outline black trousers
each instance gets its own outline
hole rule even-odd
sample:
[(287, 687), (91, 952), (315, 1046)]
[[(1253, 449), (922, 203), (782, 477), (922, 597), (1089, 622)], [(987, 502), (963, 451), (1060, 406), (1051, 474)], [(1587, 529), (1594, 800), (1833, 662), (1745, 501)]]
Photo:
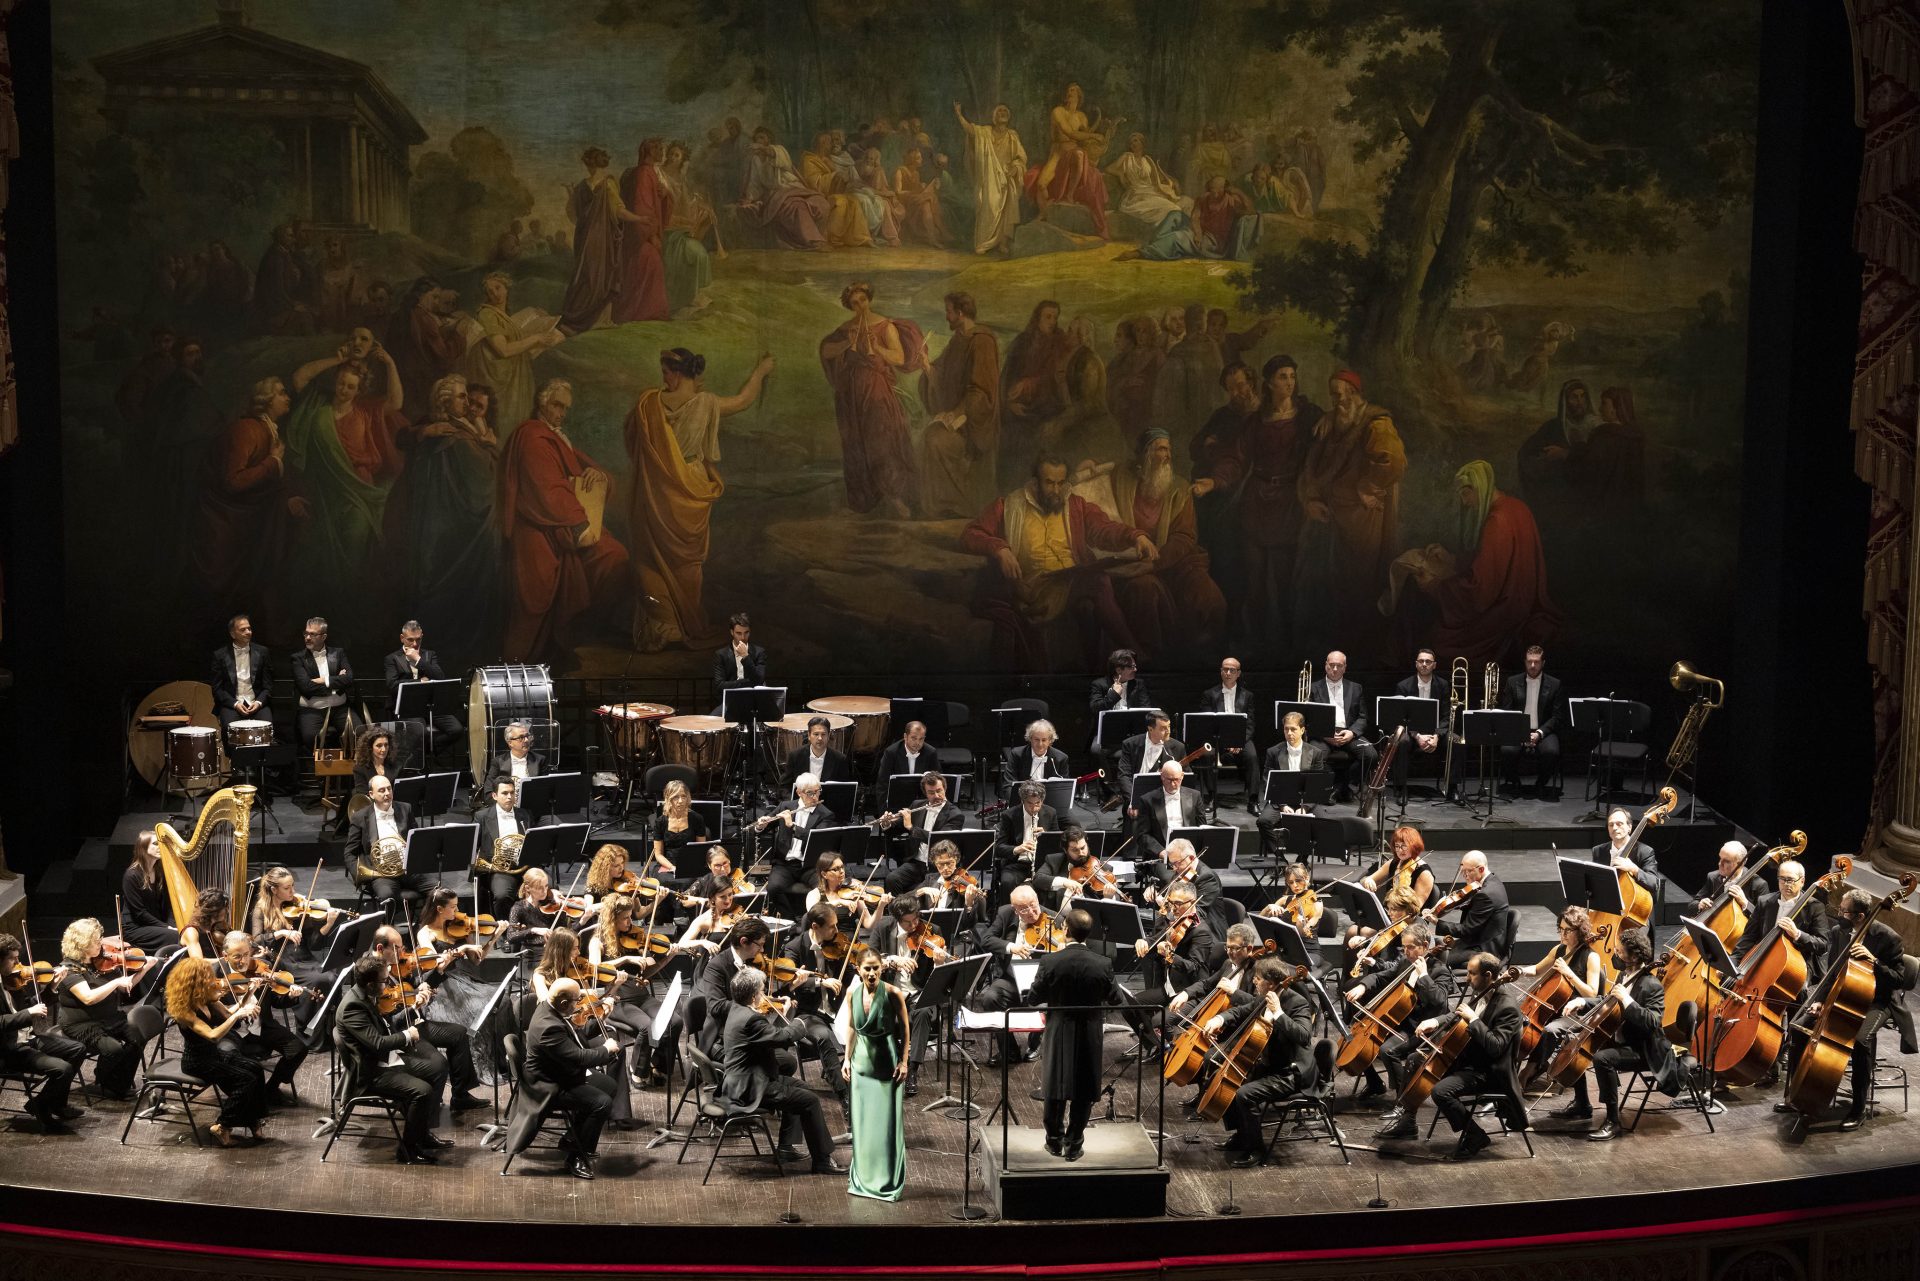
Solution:
[(1009, 900), (1012, 891), (1020, 885), (1029, 882), (1033, 875), (1033, 864), (1030, 858), (1024, 859), (1012, 859), (1000, 864), (996, 879), (997, 903), (1004, 903)]
[[(1370, 743), (1356, 737), (1343, 747), (1331, 747), (1327, 767), (1334, 771), (1337, 779), (1342, 779), (1346, 788), (1355, 791), (1369, 781), (1377, 761), (1378, 753)], [(1336, 766), (1336, 759), (1345, 756), (1345, 769), (1343, 774)]]
[(43, 1044), (40, 1037), (0, 1053), (0, 1071), (40, 1073), (47, 1077), (36, 1096), (37, 1107), (57, 1114), (67, 1107), (71, 1087), (85, 1058), (85, 1048), (76, 1042), (58, 1038), (57, 1044), (71, 1048), (71, 1054), (56, 1053), (54, 1046)]
[(1081, 1144), (1094, 1101), (1093, 1096), (1065, 1098), (1049, 1096), (1044, 1100), (1043, 1118), (1048, 1141), (1063, 1142), (1069, 1146)]
[(519, 893), (521, 882), (520, 876), (493, 873), (477, 875), (474, 882), (477, 896), (480, 900), (479, 912), (494, 915), (504, 921)]
[(603, 1074), (595, 1073), (582, 1083), (560, 1092), (556, 1098), (556, 1109), (566, 1116), (575, 1149), (584, 1154), (595, 1154), (602, 1131), (610, 1117), (618, 1088)]
[(259, 1033), (238, 1038), (237, 1047), (240, 1052), (264, 1064), (265, 1060), (278, 1056), (278, 1060), (271, 1075), (265, 1081), (269, 1090), (291, 1082), (309, 1052), (308, 1044), (285, 1025), (273, 1018), (262, 1017)]
[(806, 894), (817, 884), (817, 876), (812, 869), (802, 872), (799, 861), (782, 858), (772, 862), (767, 884), (767, 894), (769, 899), (784, 916), (797, 921), (804, 915)]
[[(1598, 1089), (1598, 1094), (1610, 1122), (1619, 1121), (1618, 1103), (1620, 1073), (1642, 1070), (1647, 1066), (1644, 1058), (1638, 1051), (1623, 1045), (1612, 1045), (1593, 1054), (1593, 1073)], [(1573, 1102), (1580, 1106), (1591, 1106), (1584, 1074), (1573, 1086)]]
[(832, 1138), (826, 1122), (822, 1100), (815, 1091), (789, 1077), (781, 1076), (769, 1083), (762, 1096), (764, 1106), (782, 1115), (781, 1140), (782, 1146), (792, 1146), (795, 1140), (803, 1135), (811, 1158), (817, 1164), (832, 1159)]
[(1561, 749), (1557, 735), (1549, 733), (1542, 736), (1539, 742), (1531, 747), (1501, 747), (1502, 776), (1511, 785), (1518, 786), (1525, 756), (1532, 755), (1536, 768), (1535, 786), (1547, 786), (1558, 777)]
[(1460, 1095), (1481, 1092), (1491, 1087), (1495, 1079), (1491, 1073), (1478, 1070), (1458, 1068), (1435, 1084), (1432, 1096), (1435, 1106), (1455, 1132), (1477, 1131), (1481, 1128), (1472, 1121), (1469, 1109), (1461, 1100)]
[[(1876, 1006), (1869, 1010), (1856, 1037), (1850, 1061), (1850, 1087), (1852, 1098), (1848, 1112), (1855, 1115), (1863, 1113), (1872, 1092), (1872, 1079), (1878, 1033), (1889, 1019), (1890, 1011), (1885, 1007)], [(1787, 1050), (1787, 1061), (1789, 1080), (1796, 1069), (1805, 1045), (1805, 1036), (1789, 1035)]]
[(368, 1082), (369, 1091), (387, 1098), (398, 1104), (404, 1111), (403, 1141), (409, 1146), (418, 1146), (431, 1130), (438, 1116), (439, 1098), (446, 1081), (444, 1059), (434, 1056), (438, 1061), (437, 1069), (422, 1055), (406, 1054), (407, 1065), (383, 1069)]
[(218, 1085), (222, 1098), (219, 1120), (223, 1126), (254, 1127), (264, 1118), (267, 1108), (265, 1073), (260, 1063), (243, 1053), (205, 1047), (203, 1043), (189, 1037), (181, 1064), (187, 1073)]
[(95, 1057), (94, 1081), (103, 1090), (112, 1095), (125, 1095), (131, 1091), (143, 1047), (142, 1043), (133, 1040), (123, 1017), (112, 1025), (89, 1021), (62, 1026), (62, 1031)]
[(454, 1093), (470, 1092), (480, 1084), (473, 1059), (470, 1041), (466, 1029), (458, 1024), (429, 1019), (421, 1022), (421, 1042), (437, 1050), (448, 1071), (442, 1076), (443, 1083), (450, 1078)]
[(396, 924), (402, 923), (401, 903), (407, 904), (407, 915), (417, 922), (419, 916), (419, 905), (422, 899), (438, 886), (439, 882), (433, 878), (417, 873), (410, 873), (397, 877), (376, 877), (369, 884), (370, 893), (376, 902), (387, 904), (389, 919)]
[(1378, 1057), (1379, 1064), (1385, 1068), (1388, 1081), (1396, 1097), (1403, 1091), (1410, 1077), (1415, 1060), (1420, 1056), (1421, 1046), (1410, 1033), (1402, 1032), (1390, 1038), (1382, 1044)]
[(178, 931), (166, 926), (154, 925), (129, 926), (123, 931), (126, 944), (154, 953), (164, 948), (170, 949), (178, 946), (180, 941)]
[(832, 1023), (825, 1014), (815, 1011), (807, 1011), (796, 1015), (793, 1021), (802, 1033), (795, 1046), (801, 1059), (814, 1058), (820, 1063), (822, 1074), (828, 1086), (845, 1108), (848, 1086), (841, 1078), (843, 1052), (832, 1031)]
[(1298, 1093), (1300, 1083), (1291, 1070), (1254, 1077), (1242, 1085), (1230, 1102), (1223, 1121), (1225, 1127), (1233, 1132), (1232, 1145), (1238, 1150), (1245, 1152), (1257, 1151), (1263, 1146), (1259, 1115), (1260, 1109), (1267, 1104)]
[(1259, 788), (1259, 769), (1260, 759), (1256, 748), (1250, 744), (1236, 753), (1231, 749), (1216, 749), (1216, 760), (1208, 762), (1202, 776), (1203, 785), (1211, 797), (1221, 774), (1237, 774), (1242, 781), (1245, 791), (1245, 801), (1250, 806), (1261, 799)]

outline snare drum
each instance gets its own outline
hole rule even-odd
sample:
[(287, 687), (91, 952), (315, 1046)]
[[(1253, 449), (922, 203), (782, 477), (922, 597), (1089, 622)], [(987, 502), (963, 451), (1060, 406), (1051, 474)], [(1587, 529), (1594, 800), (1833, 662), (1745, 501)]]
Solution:
[(725, 771), (733, 747), (735, 732), (733, 724), (719, 717), (702, 715), (680, 715), (661, 719), (656, 728), (663, 762), (691, 766), (696, 774), (695, 795), (717, 795), (723, 786)]
[[(844, 754), (848, 751), (854, 721), (850, 717), (833, 713), (816, 712), (812, 713), (793, 713), (776, 722), (764, 722), (763, 727), (771, 736), (778, 768), (784, 773), (789, 755), (807, 744), (807, 723), (813, 716), (824, 715), (830, 724), (828, 747)], [(783, 777), (781, 781), (790, 783), (792, 779)]]
[(547, 770), (557, 770), (559, 743), (552, 741), (555, 710), (553, 683), (546, 665), (507, 664), (476, 669), (471, 678), (468, 727), (470, 736), (471, 766), (476, 778), (484, 777), (490, 757), (505, 750), (504, 727), (515, 719), (530, 722), (534, 733), (533, 750), (543, 753)]
[(170, 772), (175, 780), (195, 779), (209, 776), (219, 772), (218, 747), (218, 732), (213, 728), (194, 726), (174, 728), (168, 732), (168, 758)]
[(633, 772), (640, 772), (656, 762), (657, 748), (654, 737), (655, 723), (675, 715), (675, 708), (641, 701), (600, 707), (596, 710), (607, 728), (614, 754)]
[(227, 744), (230, 751), (247, 748), (270, 747), (274, 742), (274, 730), (272, 722), (265, 720), (241, 719), (230, 722), (227, 728)]
[(852, 723), (847, 750), (851, 755), (873, 755), (886, 745), (891, 700), (885, 697), (869, 696), (831, 696), (812, 700), (806, 706), (814, 712), (837, 714), (850, 718)]

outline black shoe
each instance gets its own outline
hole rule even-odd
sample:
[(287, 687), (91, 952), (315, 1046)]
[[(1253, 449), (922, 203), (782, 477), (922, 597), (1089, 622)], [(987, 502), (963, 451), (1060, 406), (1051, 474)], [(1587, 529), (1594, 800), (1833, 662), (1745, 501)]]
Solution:
[(1470, 1159), (1491, 1145), (1491, 1137), (1483, 1130), (1475, 1126), (1462, 1133), (1453, 1157), (1457, 1161), (1464, 1161)]
[(1772, 1105), (1772, 1112), (1780, 1114), (1798, 1114), (1798, 1109), (1786, 1101), (1782, 1100)]
[(1063, 1154), (1064, 1159), (1070, 1162), (1078, 1161), (1084, 1155), (1084, 1145), (1082, 1140), (1069, 1140), (1064, 1146)]
[(430, 1132), (421, 1141), (419, 1145), (421, 1150), (431, 1152), (452, 1149), (455, 1144)]
[(568, 1172), (575, 1178), (591, 1181), (595, 1178), (595, 1172), (590, 1158), (577, 1154), (569, 1157), (567, 1165)]
[(453, 1097), (450, 1103), (450, 1111), (457, 1112), (473, 1110), (489, 1106), (489, 1103), (470, 1091), (463, 1091)]
[(918, 1068), (910, 1068), (905, 1084), (905, 1097), (911, 1098), (917, 1096), (919, 1091), (918, 1082)]
[(827, 1157), (813, 1162), (810, 1168), (810, 1173), (818, 1175), (843, 1175), (847, 1173), (847, 1166), (831, 1158)]
[(1379, 1141), (1416, 1139), (1420, 1136), (1417, 1124), (1411, 1116), (1404, 1116), (1376, 1131), (1374, 1138)]
[(1580, 1120), (1591, 1119), (1593, 1112), (1591, 1105), (1574, 1102), (1555, 1110), (1550, 1114), (1554, 1119), (1567, 1120)]
[(1613, 1120), (1608, 1120), (1599, 1127), (1589, 1132), (1586, 1137), (1591, 1141), (1609, 1141), (1621, 1137), (1624, 1133)]
[(1262, 813), (1262, 807), (1260, 803), (1256, 801), (1248, 802), (1247, 809), (1249, 815), (1258, 818)]
[(1850, 1112), (1840, 1122), (1839, 1129), (1844, 1132), (1860, 1129), (1864, 1118), (1861, 1112)]
[(408, 1165), (438, 1165), (438, 1159), (436, 1155), (428, 1151), (402, 1145), (396, 1152), (395, 1159), (397, 1163)]
[(1050, 1136), (1045, 1139), (1045, 1149), (1051, 1155), (1057, 1157), (1063, 1155), (1064, 1145), (1062, 1138)]
[(79, 1119), (86, 1114), (86, 1109), (73, 1106), (68, 1106), (59, 1110), (57, 1114), (61, 1121), (71, 1121)]
[(1265, 1154), (1261, 1152), (1244, 1152), (1228, 1162), (1232, 1168), (1241, 1169), (1256, 1168), (1266, 1164)]
[(1377, 1079), (1368, 1080), (1358, 1096), (1363, 1100), (1378, 1097), (1386, 1093), (1386, 1087), (1384, 1083)]
[(1031, 1089), (1028, 1096), (1030, 1100), (1037, 1101), (1044, 1101), (1045, 1097), (1044, 1091), (1040, 1087)]
[(50, 1135), (69, 1135), (75, 1132), (65, 1124), (57, 1114), (48, 1109), (33, 1108), (29, 1110), (29, 1114), (40, 1123), (43, 1133)]
[(803, 1156), (798, 1149), (788, 1145), (782, 1145), (775, 1149), (776, 1158), (780, 1161), (786, 1163), (798, 1162)]

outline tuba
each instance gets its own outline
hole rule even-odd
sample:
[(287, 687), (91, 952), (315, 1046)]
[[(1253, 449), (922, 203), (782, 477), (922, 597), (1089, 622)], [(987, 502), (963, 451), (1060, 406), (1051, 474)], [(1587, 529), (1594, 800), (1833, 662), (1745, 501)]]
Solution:
[(1303, 661), (1298, 678), (1296, 702), (1311, 702), (1311, 688), (1313, 681), (1313, 669), (1311, 660)]
[(522, 875), (526, 869), (520, 865), (521, 852), (525, 839), (524, 835), (503, 835), (494, 840), (489, 857), (476, 860), (476, 869), (498, 875)]
[(1698, 751), (1701, 734), (1711, 711), (1723, 706), (1725, 698), (1725, 682), (1696, 672), (1684, 659), (1674, 663), (1668, 674), (1669, 684), (1678, 691), (1695, 690), (1695, 696), (1671, 745), (1666, 761), (1670, 774), (1684, 774), (1691, 770)]
[(403, 838), (396, 836), (387, 836), (376, 841), (368, 855), (360, 864), (361, 876), (366, 879), (379, 878), (394, 878), (403, 875), (406, 843)]

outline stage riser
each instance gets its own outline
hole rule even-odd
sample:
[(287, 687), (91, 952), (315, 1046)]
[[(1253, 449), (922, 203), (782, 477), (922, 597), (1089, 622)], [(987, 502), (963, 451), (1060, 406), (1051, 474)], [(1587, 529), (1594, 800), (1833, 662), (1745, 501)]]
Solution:
[(988, 1198), (1002, 1220), (1023, 1221), (1099, 1217), (1134, 1219), (1164, 1216), (1170, 1170), (1156, 1164), (1156, 1147), (1137, 1123), (1120, 1122), (1095, 1125), (1086, 1132), (1086, 1154), (1072, 1163), (1045, 1153), (1040, 1132), (1024, 1128), (1007, 1134), (1007, 1161), (1003, 1164), (1000, 1131), (990, 1126), (983, 1135), (983, 1165)]

